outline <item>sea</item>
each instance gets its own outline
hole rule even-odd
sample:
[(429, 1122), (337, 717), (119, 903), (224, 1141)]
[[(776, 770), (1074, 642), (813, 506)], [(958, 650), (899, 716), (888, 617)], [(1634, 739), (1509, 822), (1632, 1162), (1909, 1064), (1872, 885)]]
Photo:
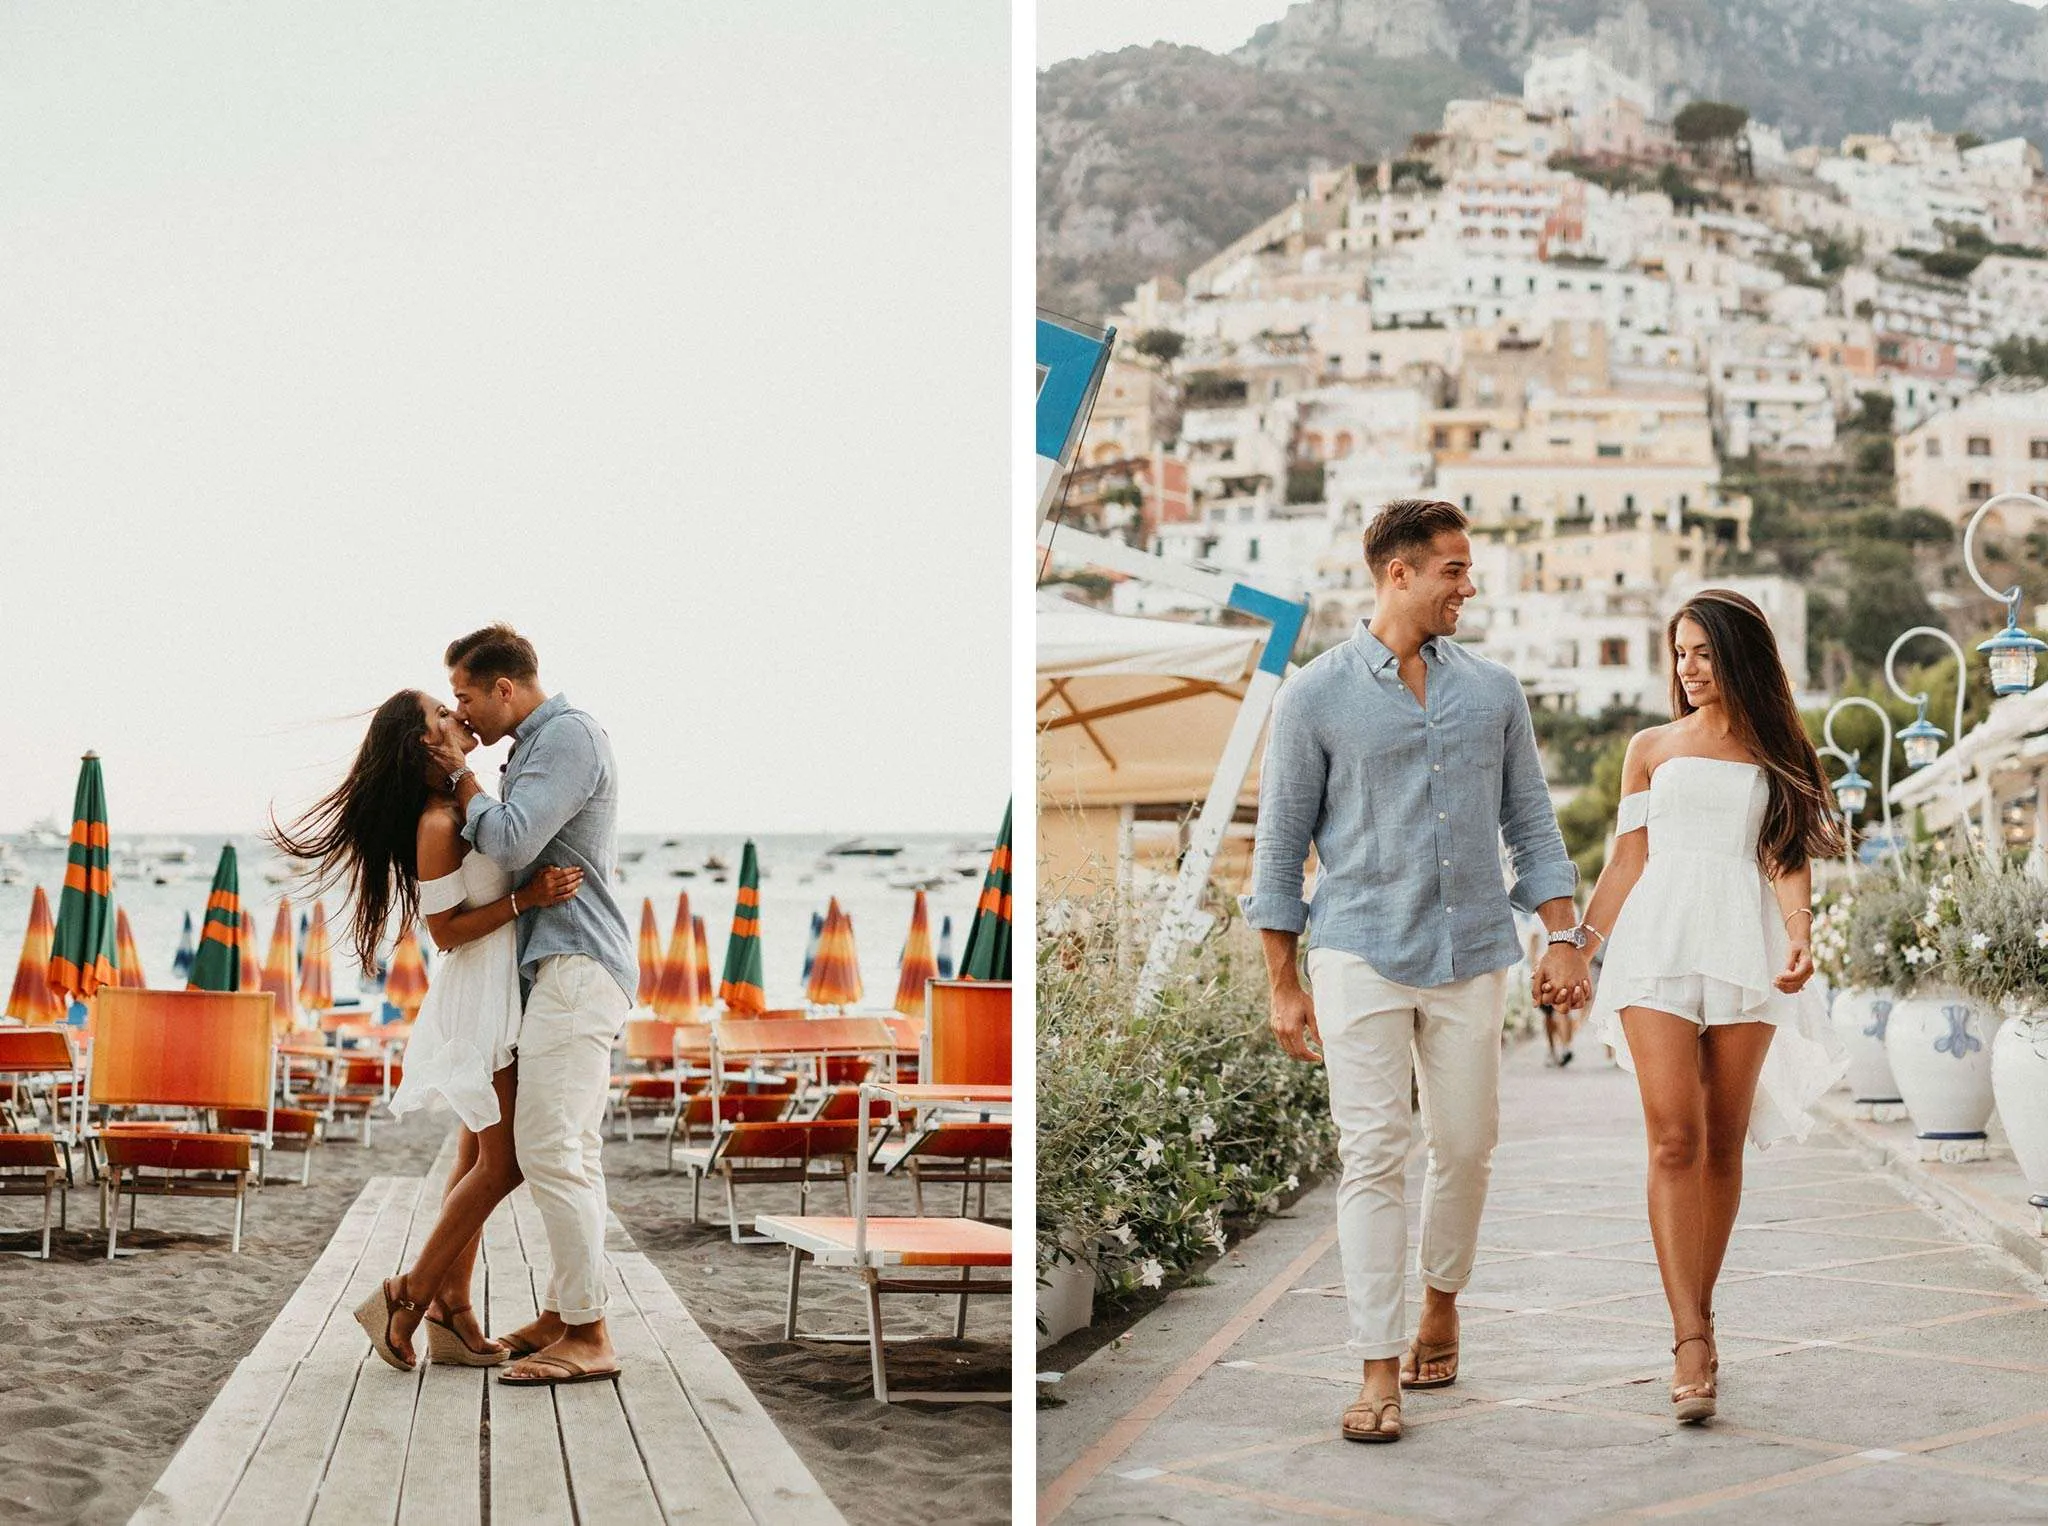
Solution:
[[(803, 960), (812, 919), (835, 897), (854, 925), (865, 1007), (884, 1010), (893, 1004), (902, 951), (910, 927), (916, 887), (925, 886), (931, 935), (937, 949), (945, 919), (951, 918), (953, 960), (961, 955), (994, 840), (925, 834), (874, 836), (856, 841), (897, 852), (871, 855), (831, 851), (848, 840), (817, 835), (757, 836), (765, 990), (770, 1007), (803, 1005)], [(258, 836), (205, 834), (125, 840), (117, 831), (113, 840), (116, 903), (127, 912), (148, 985), (172, 986), (172, 967), (187, 914), (198, 929), (223, 843), (236, 847), (242, 905), (255, 913), (260, 952), (267, 955), (279, 905), (289, 895), (295, 935), (310, 904), (301, 893), (291, 864)], [(643, 901), (652, 903), (665, 951), (674, 932), (679, 896), (688, 894), (692, 914), (703, 919), (714, 974), (721, 971), (733, 916), (742, 837), (629, 832), (620, 837), (621, 864), (615, 892), (637, 940)], [(65, 863), (63, 848), (37, 847), (27, 835), (0, 841), (0, 936), (13, 940), (0, 948), (20, 951), (36, 885), (42, 885), (57, 911)], [(347, 909), (332, 894), (326, 898), (335, 997), (375, 1001), (375, 981), (365, 980), (345, 947)], [(422, 937), (431, 981), (434, 957), (430, 941)], [(181, 862), (158, 855), (188, 848)]]

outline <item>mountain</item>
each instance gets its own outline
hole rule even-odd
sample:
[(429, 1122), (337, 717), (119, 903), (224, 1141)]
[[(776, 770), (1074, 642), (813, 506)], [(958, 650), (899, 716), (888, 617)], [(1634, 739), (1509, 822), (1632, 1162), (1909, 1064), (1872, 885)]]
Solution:
[(1735, 101), (1783, 131), (1788, 145), (1837, 142), (1846, 132), (1885, 131), (1897, 117), (1930, 116), (1941, 129), (2048, 140), (2048, 14), (2007, 0), (1307, 0), (1227, 55), (1163, 44), (1061, 62), (1039, 72), (1038, 251), (1041, 301), (1078, 317), (1101, 317), (1126, 298), (1139, 279), (1186, 270), (1284, 204), (1310, 169), (1398, 154), (1410, 134), (1438, 126), (1444, 100), (1519, 90), (1522, 70), (1537, 52), (1581, 41), (1625, 71), (1654, 85), (1665, 115), (1694, 97)]

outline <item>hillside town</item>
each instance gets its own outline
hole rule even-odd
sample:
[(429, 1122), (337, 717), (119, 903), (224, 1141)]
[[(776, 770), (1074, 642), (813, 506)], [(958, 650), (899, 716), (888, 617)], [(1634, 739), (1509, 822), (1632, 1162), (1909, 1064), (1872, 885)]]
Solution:
[[(1204, 562), (1312, 608), (1305, 652), (1341, 640), (1372, 601), (1358, 546), (1363, 523), (1388, 497), (1428, 495), (1458, 503), (1475, 519), (1481, 592), (1462, 635), (1518, 672), (1537, 706), (1586, 716), (1662, 707), (1661, 625), (1670, 610), (1706, 581), (1743, 590), (1768, 612), (1808, 700), (1845, 679), (1808, 628), (1811, 589), (1802, 567), (1754, 553), (1771, 511), (1756, 486), (1850, 480), (1896, 518), (1865, 533), (1920, 548), (1950, 541), (1982, 500), (2011, 490), (2048, 494), (2048, 210), (2041, 153), (2023, 138), (1987, 143), (1914, 119), (1828, 147), (1796, 147), (1737, 106), (1701, 101), (1658, 121), (1653, 91), (1582, 47), (1535, 58), (1518, 97), (1448, 101), (1438, 130), (1414, 137), (1402, 157), (1314, 173), (1291, 202), (1186, 275), (1146, 281), (1113, 321), (1120, 336), (1061, 510), (1066, 523), (1117, 536), (1163, 557)], [(1118, 614), (1172, 614), (1194, 607), (1176, 590), (1124, 579), (1099, 593)], [(2046, 526), (1996, 510), (1983, 530), (2017, 554)]]

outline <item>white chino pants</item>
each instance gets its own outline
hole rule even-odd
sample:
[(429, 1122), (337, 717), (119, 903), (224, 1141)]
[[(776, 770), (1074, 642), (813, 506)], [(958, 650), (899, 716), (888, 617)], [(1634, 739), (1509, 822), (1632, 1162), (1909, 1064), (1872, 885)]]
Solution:
[(1403, 1296), (1408, 1244), (1404, 1169), (1412, 1138), (1411, 1080), (1418, 1075), (1423, 1127), (1430, 1152), (1421, 1210), (1420, 1275), (1425, 1285), (1445, 1291), (1461, 1291), (1470, 1279), (1498, 1127), (1498, 1086), (1507, 970), (1433, 987), (1412, 987), (1386, 979), (1362, 958), (1333, 949), (1314, 949), (1306, 958), (1342, 1163), (1336, 1210), (1351, 1330), (1348, 1350), (1362, 1360), (1399, 1356), (1408, 1348)]
[(519, 1035), (514, 1150), (547, 1236), (552, 1271), (542, 1305), (573, 1326), (602, 1319), (608, 1298), (604, 1252), (607, 1206), (601, 1162), (601, 1126), (609, 1090), (612, 1046), (631, 1004), (611, 974), (596, 961), (583, 955), (559, 955), (541, 961), (528, 994)]

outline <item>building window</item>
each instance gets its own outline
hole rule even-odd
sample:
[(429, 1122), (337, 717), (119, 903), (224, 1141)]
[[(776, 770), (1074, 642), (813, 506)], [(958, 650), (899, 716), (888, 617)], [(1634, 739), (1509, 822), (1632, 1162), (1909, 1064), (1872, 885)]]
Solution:
[(1636, 497), (1632, 492), (1624, 495), (1623, 505), (1625, 513), (1634, 513), (1637, 507)]
[(1523, 503), (1522, 497), (1519, 493), (1511, 494), (1510, 503), (1510, 509), (1512, 513), (1518, 514), (1522, 511)]
[(1989, 481), (1971, 481), (1967, 487), (1967, 497), (1972, 500), (1979, 501), (1989, 498), (1992, 494), (1992, 487)]
[(1258, 562), (1260, 549), (1258, 537), (1248, 538), (1247, 547), (1247, 561), (1253, 563)]
[(1596, 447), (1597, 456), (1601, 458), (1618, 458), (1622, 456), (1624, 450), (1620, 444), (1601, 444)]
[(2036, 439), (2029, 440), (2029, 459), (2048, 459), (2048, 439)]
[[(1931, 437), (1926, 442), (1926, 459), (1938, 459), (1942, 456), (1940, 439)], [(1911, 406), (1911, 399), (1909, 394), (1909, 406)]]
[(1582, 493), (1575, 495), (1575, 508), (1576, 512), (1583, 514), (1587, 512), (1588, 503), (1586, 495)]
[(1600, 640), (1600, 665), (1604, 667), (1621, 667), (1627, 665), (1627, 639), (1619, 637), (1607, 637)]
[(1449, 448), (1449, 430), (1444, 428), (1434, 428), (1432, 432), (1432, 449), (1443, 450)]
[(1967, 454), (1972, 457), (1988, 457), (1991, 453), (1991, 445), (1988, 437), (1972, 436), (1967, 439)]

